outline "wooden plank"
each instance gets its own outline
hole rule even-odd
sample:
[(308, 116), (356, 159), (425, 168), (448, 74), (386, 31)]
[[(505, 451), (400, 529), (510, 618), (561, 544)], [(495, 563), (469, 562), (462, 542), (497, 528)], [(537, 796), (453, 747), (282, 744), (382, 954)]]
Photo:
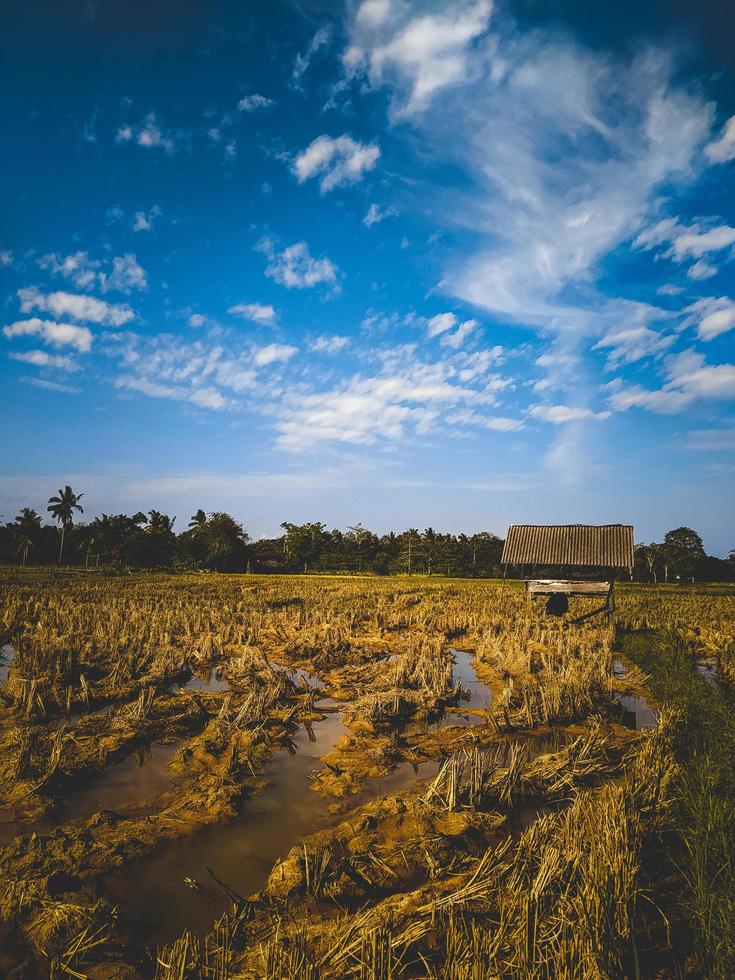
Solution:
[(591, 582), (560, 580), (526, 580), (526, 587), (530, 595), (542, 595), (561, 594), (581, 596), (607, 596), (612, 591), (612, 582)]

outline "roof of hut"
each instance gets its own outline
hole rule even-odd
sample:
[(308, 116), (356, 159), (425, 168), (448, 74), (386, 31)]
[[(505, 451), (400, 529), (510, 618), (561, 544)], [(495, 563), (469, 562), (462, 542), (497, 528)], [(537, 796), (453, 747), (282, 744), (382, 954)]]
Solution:
[(503, 549), (502, 562), (511, 565), (551, 565), (614, 568), (633, 568), (633, 526), (618, 524), (597, 526), (574, 524), (570, 525), (511, 525)]

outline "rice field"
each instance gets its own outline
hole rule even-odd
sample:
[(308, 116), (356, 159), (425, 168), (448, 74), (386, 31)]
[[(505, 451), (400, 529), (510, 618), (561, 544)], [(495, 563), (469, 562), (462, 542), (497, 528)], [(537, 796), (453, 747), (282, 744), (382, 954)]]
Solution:
[(224, 978), (348, 977), (549, 978), (732, 976), (735, 860), (731, 822), (735, 664), (735, 590), (727, 587), (619, 586), (615, 616), (571, 623), (589, 600), (577, 599), (569, 615), (553, 619), (528, 602), (520, 582), (371, 577), (107, 574), (13, 568), (0, 579), (0, 975), (17, 977)]

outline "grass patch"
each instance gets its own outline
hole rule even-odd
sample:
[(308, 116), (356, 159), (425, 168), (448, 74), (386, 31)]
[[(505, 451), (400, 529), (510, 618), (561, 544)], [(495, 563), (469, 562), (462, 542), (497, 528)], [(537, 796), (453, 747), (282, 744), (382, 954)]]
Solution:
[[(706, 682), (696, 671), (692, 650), (684, 638), (674, 630), (662, 630), (652, 634), (629, 634), (621, 636), (621, 649), (626, 657), (650, 675), (652, 688), (659, 701), (675, 708), (680, 717), (674, 738), (673, 748), (680, 770), (674, 820), (675, 834), (670, 838), (671, 861), (679, 869), (684, 881), (685, 913), (692, 927), (698, 975), (715, 978), (731, 978), (735, 959), (735, 820), (732, 815), (735, 802), (735, 705), (723, 690)], [(681, 960), (685, 962), (687, 950), (681, 949)]]

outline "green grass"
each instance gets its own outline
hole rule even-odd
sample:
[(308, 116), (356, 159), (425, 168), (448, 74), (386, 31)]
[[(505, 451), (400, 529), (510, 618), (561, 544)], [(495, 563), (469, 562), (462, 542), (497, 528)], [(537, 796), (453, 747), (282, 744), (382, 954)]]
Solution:
[[(661, 631), (654, 634), (628, 634), (620, 637), (622, 653), (651, 676), (651, 689), (661, 703), (674, 707), (680, 716), (675, 731), (673, 749), (681, 770), (668, 856), (683, 878), (684, 914), (692, 925), (694, 949), (680, 949), (680, 962), (696, 957), (697, 975), (725, 980), (735, 975), (735, 706), (724, 690), (707, 682), (697, 673), (692, 654), (685, 641), (675, 631)], [(681, 935), (678, 942), (688, 943)]]

